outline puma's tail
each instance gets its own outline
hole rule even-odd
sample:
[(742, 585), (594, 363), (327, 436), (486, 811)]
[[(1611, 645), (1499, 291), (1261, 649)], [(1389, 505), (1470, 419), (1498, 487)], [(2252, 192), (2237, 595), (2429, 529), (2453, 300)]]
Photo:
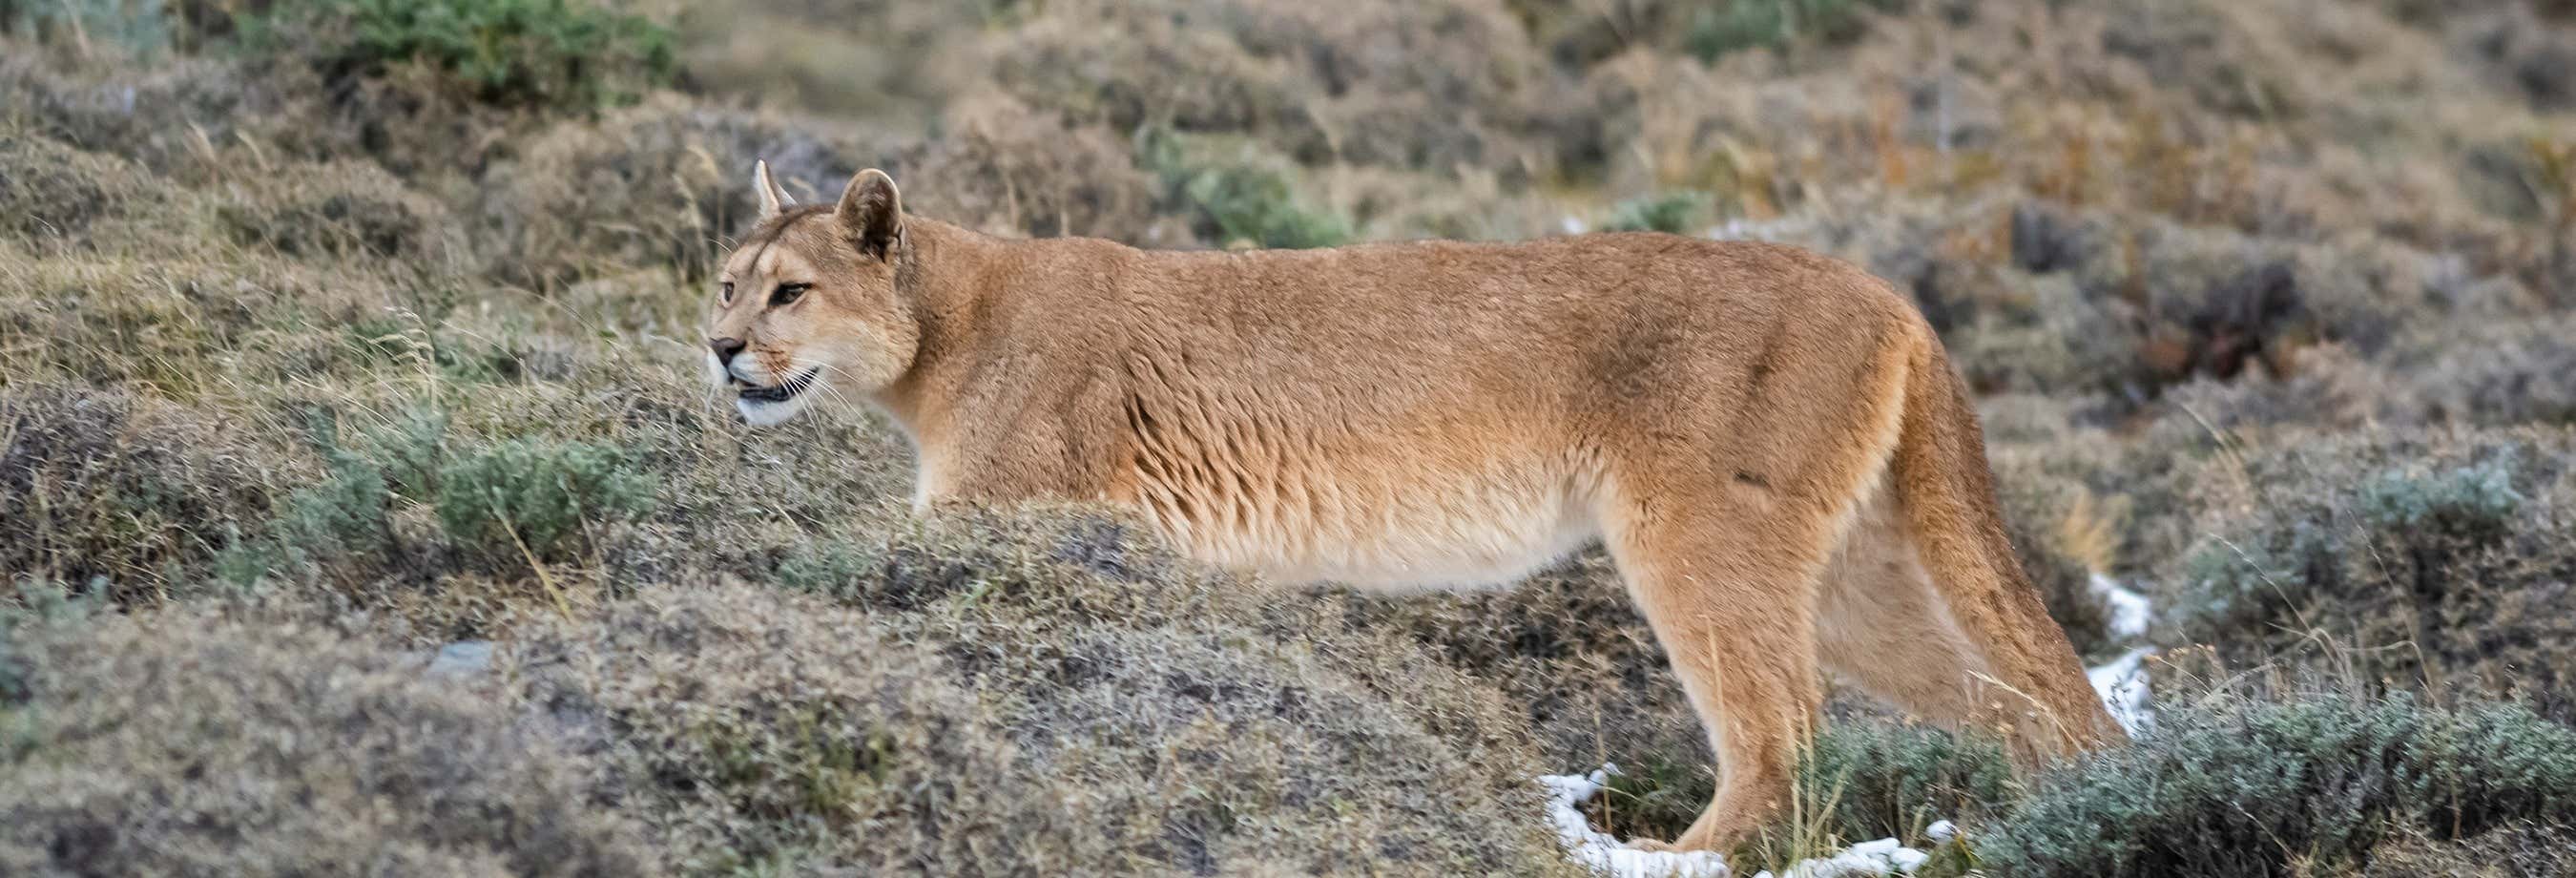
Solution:
[(1984, 655), (1996, 679), (1987, 682), (2011, 691), (1993, 693), (2007, 711), (2022, 714), (2020, 749), (2029, 755), (2067, 752), (2126, 737), (2092, 688), (2071, 644), (2051, 618), (2013, 551), (2001, 517), (1979, 427), (1964, 386), (1928, 327), (1910, 362), (1897, 447), (1890, 462), (1889, 483), (1932, 582), (1964, 634)]

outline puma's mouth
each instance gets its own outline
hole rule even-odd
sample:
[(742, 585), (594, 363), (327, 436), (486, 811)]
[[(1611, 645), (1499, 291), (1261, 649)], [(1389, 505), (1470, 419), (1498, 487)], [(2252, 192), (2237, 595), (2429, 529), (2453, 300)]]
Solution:
[(775, 385), (765, 386), (753, 385), (735, 378), (739, 399), (749, 402), (768, 403), (780, 403), (788, 401), (812, 386), (819, 377), (820, 368), (814, 368), (790, 377)]

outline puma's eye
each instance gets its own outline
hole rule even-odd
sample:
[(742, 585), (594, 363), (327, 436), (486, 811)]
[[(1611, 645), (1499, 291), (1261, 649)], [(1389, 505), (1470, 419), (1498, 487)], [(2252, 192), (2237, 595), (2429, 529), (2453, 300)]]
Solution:
[(810, 288), (810, 284), (798, 283), (780, 284), (774, 291), (769, 302), (774, 306), (783, 306), (795, 302)]
[(720, 283), (720, 302), (726, 303), (730, 303), (734, 296), (734, 284), (729, 281)]

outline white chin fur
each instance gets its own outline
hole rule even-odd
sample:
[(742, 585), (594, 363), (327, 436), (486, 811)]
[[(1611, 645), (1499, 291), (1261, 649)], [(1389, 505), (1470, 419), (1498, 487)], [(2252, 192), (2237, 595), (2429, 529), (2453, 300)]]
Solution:
[(803, 409), (805, 400), (801, 396), (780, 402), (769, 402), (737, 398), (735, 403), (737, 410), (748, 424), (755, 427), (773, 426), (790, 420)]

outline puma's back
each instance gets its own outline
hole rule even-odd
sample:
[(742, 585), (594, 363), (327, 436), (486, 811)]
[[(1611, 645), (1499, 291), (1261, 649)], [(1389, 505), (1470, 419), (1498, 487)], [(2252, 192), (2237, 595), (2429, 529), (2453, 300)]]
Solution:
[[(1710, 409), (1710, 389), (1801, 379), (1781, 362), (1799, 356), (1851, 366), (1875, 339), (1910, 332), (1908, 308), (1882, 284), (1851, 267), (1786, 248), (1639, 234), (1589, 236), (1518, 245), (1416, 243), (1322, 251), (1162, 254), (1123, 250), (1075, 260), (1042, 286), (1053, 291), (1099, 283), (1097, 296), (1052, 297), (1003, 314), (1009, 338), (1042, 339), (1044, 358), (1078, 368), (1054, 369), (1052, 397), (1072, 398), (1104, 381), (1117, 384), (1118, 421), (1100, 429), (1120, 438), (1097, 478), (1106, 496), (1138, 506), (1193, 555), (1294, 580), (1329, 579), (1390, 586), (1504, 583), (1600, 537), (1595, 505), (1618, 486), (1612, 463), (1631, 458), (1622, 446), (1713, 428), (1729, 416)], [(1823, 318), (1835, 332), (1799, 334), (1792, 317)], [(1780, 436), (1799, 445), (1825, 437)], [(1629, 470), (1626, 480), (1660, 478)]]

